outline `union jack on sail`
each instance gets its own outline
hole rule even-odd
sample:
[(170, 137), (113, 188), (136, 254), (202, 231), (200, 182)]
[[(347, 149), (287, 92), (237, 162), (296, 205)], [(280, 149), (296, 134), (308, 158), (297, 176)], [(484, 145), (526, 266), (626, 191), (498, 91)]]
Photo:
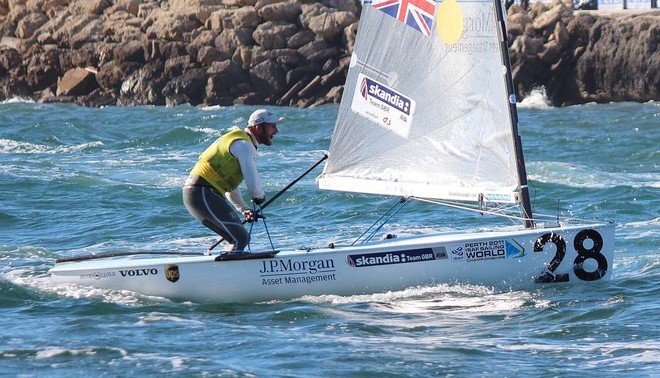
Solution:
[(373, 0), (371, 5), (375, 8), (380, 10), (402, 22), (410, 26), (428, 36), (430, 36), (436, 7), (436, 2), (431, 0)]

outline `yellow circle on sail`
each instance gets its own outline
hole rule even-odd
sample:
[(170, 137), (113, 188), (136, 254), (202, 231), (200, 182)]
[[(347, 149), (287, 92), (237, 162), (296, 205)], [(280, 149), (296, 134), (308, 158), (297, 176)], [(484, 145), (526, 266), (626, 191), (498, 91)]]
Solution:
[(461, 38), (463, 30), (463, 16), (461, 8), (456, 0), (445, 0), (437, 7), (436, 16), (436, 20), (437, 30), (442, 41), (447, 44), (455, 44)]

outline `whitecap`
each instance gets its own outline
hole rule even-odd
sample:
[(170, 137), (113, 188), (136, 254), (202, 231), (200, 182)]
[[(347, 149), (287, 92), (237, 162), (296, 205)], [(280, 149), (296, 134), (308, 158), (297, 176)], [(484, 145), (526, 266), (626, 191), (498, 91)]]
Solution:
[(520, 103), (518, 103), (517, 107), (522, 108), (527, 108), (546, 109), (551, 107), (547, 96), (545, 87), (540, 87), (532, 90), (529, 95), (524, 98)]
[(657, 175), (647, 172), (642, 173), (622, 172), (608, 172), (596, 169), (595, 167), (572, 163), (547, 161), (543, 162), (532, 162), (527, 164), (529, 175), (529, 179), (538, 182), (557, 184), (580, 188), (607, 189), (616, 186), (629, 186), (635, 188), (647, 187), (654, 188), (660, 188), (660, 182)]
[(31, 99), (18, 96), (16, 96), (2, 101), (0, 101), (0, 104), (6, 104), (25, 103), (35, 103), (35, 101)]
[(100, 141), (95, 141), (69, 146), (47, 146), (47, 145), (16, 141), (8, 139), (0, 139), (0, 153), (19, 153), (32, 154), (36, 153), (53, 154), (73, 153), (96, 147), (99, 147), (105, 145)]

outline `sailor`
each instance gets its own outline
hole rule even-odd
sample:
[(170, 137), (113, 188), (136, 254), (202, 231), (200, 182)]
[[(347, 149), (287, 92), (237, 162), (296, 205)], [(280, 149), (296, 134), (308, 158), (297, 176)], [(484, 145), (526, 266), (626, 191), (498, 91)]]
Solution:
[(184, 204), (189, 213), (207, 227), (218, 234), (229, 243), (223, 251), (243, 251), (251, 238), (243, 225), (236, 210), (243, 215), (246, 222), (253, 222), (257, 220), (257, 213), (247, 205), (243, 199), (239, 184), (244, 181), (253, 203), (260, 206), (265, 200), (265, 194), (260, 181), (256, 166), (256, 151), (259, 144), (272, 145), (273, 138), (278, 132), (277, 123), (283, 122), (284, 118), (280, 117), (265, 109), (260, 109), (253, 112), (250, 116), (245, 129), (235, 127), (218, 139), (204, 151), (190, 173), (183, 187), (183, 198)]

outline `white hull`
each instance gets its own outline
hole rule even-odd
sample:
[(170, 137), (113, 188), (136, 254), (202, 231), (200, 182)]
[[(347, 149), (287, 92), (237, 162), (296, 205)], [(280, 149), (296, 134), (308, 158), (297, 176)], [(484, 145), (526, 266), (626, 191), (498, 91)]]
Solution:
[(393, 239), (368, 244), (310, 251), (283, 251), (271, 258), (217, 261), (215, 256), (197, 256), (108, 258), (58, 263), (50, 270), (52, 284), (71, 283), (98, 288), (128, 290), (151, 296), (165, 297), (177, 301), (191, 301), (205, 303), (250, 302), (293, 299), (308, 295), (356, 295), (400, 290), (413, 286), (446, 283), (463, 283), (484, 285), (507, 289), (531, 289), (561, 282), (572, 284), (609, 280), (612, 271), (614, 244), (614, 225), (599, 224), (590, 226), (470, 233), (452, 233)]

